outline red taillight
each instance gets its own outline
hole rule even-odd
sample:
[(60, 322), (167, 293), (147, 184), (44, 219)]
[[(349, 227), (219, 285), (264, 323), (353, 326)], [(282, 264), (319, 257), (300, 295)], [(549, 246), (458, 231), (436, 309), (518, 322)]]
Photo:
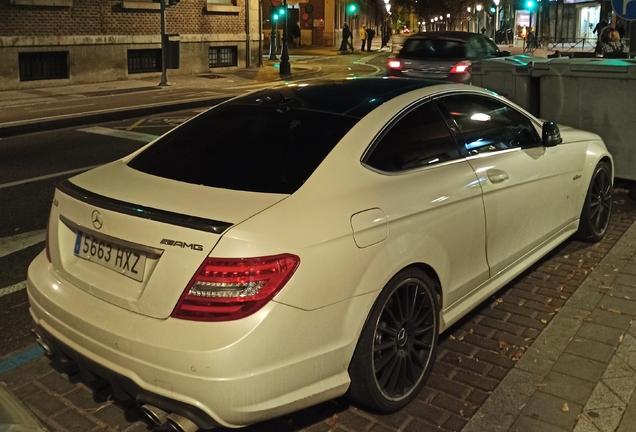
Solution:
[(227, 321), (239, 319), (255, 313), (276, 295), (291, 277), (300, 263), (299, 257), (291, 254), (241, 259), (207, 258), (199, 268), (182, 295), (171, 317), (189, 320), (206, 321)]
[(391, 69), (396, 70), (400, 70), (402, 69), (402, 65), (400, 61), (398, 60), (394, 60), (394, 59), (388, 61), (388, 67)]
[(449, 73), (454, 74), (463, 74), (468, 73), (470, 65), (470, 63), (462, 61), (454, 65), (449, 72)]

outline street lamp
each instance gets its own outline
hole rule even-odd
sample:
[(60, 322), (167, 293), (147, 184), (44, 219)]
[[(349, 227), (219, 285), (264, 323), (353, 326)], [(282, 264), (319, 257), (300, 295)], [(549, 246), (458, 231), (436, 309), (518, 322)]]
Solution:
[(479, 33), (481, 32), (480, 25), (480, 20), (479, 16), (482, 9), (482, 5), (481, 4), (477, 4), (475, 8), (477, 12), (476, 17), (477, 15), (477, 27), (476, 31)]
[(279, 71), (281, 76), (287, 76), (291, 75), (291, 67), (289, 62), (287, 26), (288, 22), (287, 17), (287, 0), (283, 0), (282, 6), (284, 17), (283, 32), (282, 39), (283, 39), (282, 43), (281, 60), (279, 66)]
[(499, 8), (500, 0), (493, 0), (493, 4), (494, 3), (496, 7), (495, 18), (495, 41), (496, 39), (496, 34), (499, 29)]

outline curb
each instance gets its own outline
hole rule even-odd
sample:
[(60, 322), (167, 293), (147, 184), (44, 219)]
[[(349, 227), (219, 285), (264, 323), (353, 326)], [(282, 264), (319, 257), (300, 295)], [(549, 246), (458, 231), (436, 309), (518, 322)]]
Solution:
[[(488, 399), (465, 426), (461, 432), (479, 432), (483, 431), (502, 432), (510, 431), (524, 414), (522, 412), (532, 398), (545, 384), (546, 378), (585, 322), (592, 321), (591, 317), (605, 296), (599, 292), (599, 286), (610, 287), (628, 263), (634, 257), (632, 243), (636, 235), (636, 222), (626, 231), (555, 316), (519, 361), (492, 393)], [(586, 428), (591, 421), (584, 413), (593, 407), (589, 402), (603, 398), (596, 393), (603, 389), (600, 378), (594, 392), (580, 408), (580, 412), (570, 430), (581, 431), (599, 431), (595, 428)], [(625, 328), (617, 344), (603, 376), (605, 378), (615, 357), (625, 356), (623, 351), (630, 348), (622, 348), (623, 336), (629, 341), (629, 333), (636, 334), (636, 323)], [(630, 394), (636, 389), (636, 372), (633, 377), (633, 385)], [(622, 409), (628, 404), (626, 400)], [(542, 421), (541, 426), (547, 424)], [(532, 427), (539, 427), (538, 423)]]
[(45, 119), (40, 119), (14, 122), (11, 124), (0, 125), (0, 138), (4, 138), (29, 133), (47, 131), (89, 124), (98, 123), (128, 119), (135, 117), (145, 116), (167, 112), (213, 106), (219, 103), (231, 98), (231, 96), (226, 97), (171, 103), (160, 105), (130, 107), (122, 109), (100, 111), (86, 114), (77, 114), (63, 115), (49, 120)]

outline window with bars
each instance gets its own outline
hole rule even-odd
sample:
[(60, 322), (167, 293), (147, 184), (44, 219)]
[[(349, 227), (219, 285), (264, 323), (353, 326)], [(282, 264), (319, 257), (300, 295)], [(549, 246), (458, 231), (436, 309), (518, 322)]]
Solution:
[(128, 74), (154, 72), (162, 72), (162, 60), (161, 49), (137, 49), (135, 50), (128, 50), (127, 54), (128, 56)]
[(68, 64), (68, 51), (62, 52), (39, 52), (19, 53), (19, 63), (20, 81), (44, 80), (53, 79), (66, 79), (69, 77)]
[(220, 67), (237, 66), (237, 46), (231, 46), (229, 47), (209, 47), (209, 67), (211, 68)]

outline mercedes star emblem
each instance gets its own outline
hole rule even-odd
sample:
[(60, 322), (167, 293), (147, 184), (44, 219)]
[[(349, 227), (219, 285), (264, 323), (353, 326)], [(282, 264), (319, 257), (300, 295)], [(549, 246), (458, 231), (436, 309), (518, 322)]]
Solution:
[(92, 213), (92, 223), (94, 227), (98, 230), (102, 228), (103, 224), (103, 217), (99, 211), (95, 210)]

